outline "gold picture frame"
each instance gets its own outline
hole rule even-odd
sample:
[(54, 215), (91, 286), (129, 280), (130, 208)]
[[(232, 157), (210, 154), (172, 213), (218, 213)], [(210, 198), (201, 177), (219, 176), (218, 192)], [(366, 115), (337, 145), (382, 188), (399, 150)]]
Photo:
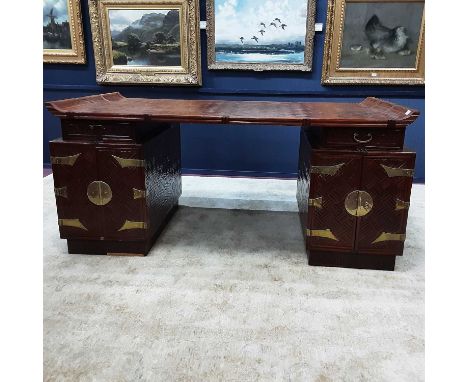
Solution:
[[(56, 49), (43, 49), (43, 62), (46, 63), (74, 64), (86, 64), (86, 58), (84, 44), (84, 39), (81, 9), (80, 4), (80, 0), (62, 0), (67, 6), (68, 10), (69, 28), (71, 43), (71, 49), (64, 49), (60, 48)], [(53, 8), (51, 8), (50, 15), (50, 21), (52, 24), (55, 17), (53, 13)], [(44, 35), (47, 33), (44, 29)]]
[[(304, 34), (304, 58), (302, 63), (272, 62), (222, 62), (217, 60), (216, 55), (216, 24), (215, 19), (216, 7), (215, 0), (206, 0), (207, 26), (206, 24), (208, 60), (208, 69), (213, 70), (241, 70), (264, 71), (312, 71), (313, 50), (315, 31), (315, 22), (316, 4), (315, 0), (303, 0), (307, 5), (305, 13), (306, 24)], [(264, 29), (268, 31), (267, 25)], [(247, 2), (250, 0), (240, 0)], [(277, 15), (282, 18), (282, 15)]]
[[(136, 84), (159, 85), (201, 85), (200, 31), (199, 24), (199, 0), (88, 0), (92, 31), (97, 83), (102, 84)], [(155, 49), (156, 40), (149, 42), (142, 42), (138, 46), (138, 51), (142, 54), (148, 55), (153, 54), (154, 60), (166, 60), (165, 54), (169, 58), (168, 47), (176, 49), (176, 53), (170, 51), (180, 65), (166, 62), (160, 65), (152, 64), (146, 59), (145, 63), (141, 64), (129, 57), (125, 56), (125, 64), (115, 64), (116, 54), (120, 48), (112, 44), (110, 12), (140, 13), (147, 10), (152, 15), (167, 14), (171, 12), (177, 12), (179, 28), (175, 31), (179, 41), (168, 42), (166, 33), (162, 38), (166, 39), (163, 43), (159, 41)], [(157, 39), (150, 29), (145, 32), (152, 38)], [(138, 22), (143, 22), (144, 14)], [(162, 54), (160, 49), (166, 49)], [(174, 40), (173, 35), (169, 36)]]
[[(424, 54), (424, 37), (425, 31), (424, 10), (425, 0), (329, 0), (327, 14), (327, 24), (321, 82), (325, 85), (424, 85), (425, 81)], [(356, 17), (368, 17), (373, 14), (370, 18), (366, 18), (360, 30), (351, 31), (352, 22), (346, 20), (351, 14), (360, 15)], [(393, 37), (397, 33), (404, 37), (394, 44), (396, 37), (385, 41), (373, 33), (377, 24), (380, 31), (389, 31)], [(409, 26), (413, 29), (409, 32), (407, 26), (399, 25), (397, 21), (398, 11), (400, 6), (402, 19), (418, 21)], [(386, 12), (373, 12), (379, 8), (387, 7)], [(359, 39), (357, 44), (349, 45), (352, 39)], [(384, 25), (389, 23), (391, 17), (394, 24)], [(370, 7), (360, 9), (356, 7)], [(350, 29), (347, 34), (346, 28)], [(373, 3), (375, 8), (371, 9)]]

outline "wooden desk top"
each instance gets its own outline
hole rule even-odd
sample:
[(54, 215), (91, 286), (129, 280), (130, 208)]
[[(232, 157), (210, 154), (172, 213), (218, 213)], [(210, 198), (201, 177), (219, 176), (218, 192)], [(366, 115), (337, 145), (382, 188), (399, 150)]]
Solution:
[(117, 92), (110, 93), (79, 98), (47, 102), (46, 106), (49, 111), (60, 118), (69, 119), (102, 119), (109, 120), (156, 121), (194, 123), (253, 124), (286, 125), (290, 126), (353, 127), (405, 127), (414, 121), (418, 116), (420, 112), (402, 106), (370, 97), (359, 103), (303, 102), (238, 101), (218, 100), (193, 100), (126, 98)]

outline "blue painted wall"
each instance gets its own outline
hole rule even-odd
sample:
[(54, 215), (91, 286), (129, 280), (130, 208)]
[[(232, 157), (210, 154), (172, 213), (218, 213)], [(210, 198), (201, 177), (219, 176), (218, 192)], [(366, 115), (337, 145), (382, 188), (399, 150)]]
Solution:
[[(407, 129), (406, 145), (417, 152), (416, 181), (424, 181), (424, 87), (382, 86), (321, 86), (320, 81), (325, 32), (317, 32), (315, 38), (313, 66), (311, 73), (272, 72), (259, 73), (253, 72), (215, 71), (207, 71), (206, 46), (206, 32), (201, 31), (203, 79), (203, 86), (199, 88), (178, 87), (174, 88), (149, 86), (101, 86), (96, 84), (93, 53), (87, 1), (82, 0), (82, 8), (87, 58), (87, 65), (70, 65), (44, 64), (44, 101), (117, 91), (128, 97), (253, 100), (358, 102), (368, 96), (374, 96), (420, 110), (422, 114), (417, 121)], [(182, 125), (182, 163), (185, 173), (240, 175), (253, 176), (294, 177), (297, 169), (299, 129), (294, 127), (267, 126), (217, 125)], [(51, 115), (44, 109), (44, 133), (43, 137), (44, 163), (49, 163), (48, 141), (60, 136), (59, 120)], [(327, 0), (317, 0), (316, 22), (325, 23)], [(201, 20), (205, 20), (205, 0), (201, 0)]]

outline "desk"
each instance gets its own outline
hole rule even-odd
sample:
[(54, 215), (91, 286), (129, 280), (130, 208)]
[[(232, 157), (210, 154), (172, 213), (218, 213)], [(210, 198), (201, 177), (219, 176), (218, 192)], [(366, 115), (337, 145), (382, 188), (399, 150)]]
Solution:
[(51, 161), (53, 170), (60, 237), (66, 239), (69, 253), (121, 255), (146, 255), (176, 208), (181, 191), (180, 142), (180, 123), (259, 124), (298, 126), (301, 130), (297, 196), (309, 265), (315, 265), (381, 269), (394, 269), (395, 257), (403, 254), (406, 226), (415, 157), (414, 153), (403, 149), (405, 128), (420, 115), (417, 111), (370, 97), (359, 103), (264, 102), (252, 101), (133, 99), (114, 93), (91, 96), (45, 103), (48, 110), (61, 119), (62, 138), (50, 142)]

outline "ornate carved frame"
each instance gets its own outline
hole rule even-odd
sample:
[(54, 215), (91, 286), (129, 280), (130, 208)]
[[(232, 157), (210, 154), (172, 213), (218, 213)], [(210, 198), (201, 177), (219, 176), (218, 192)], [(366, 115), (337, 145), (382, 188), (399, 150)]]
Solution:
[(84, 64), (86, 61), (84, 45), (84, 38), (81, 14), (80, 0), (67, 0), (68, 10), (70, 21), (70, 30), (72, 49), (43, 49), (43, 63), (55, 63)]
[(265, 71), (312, 71), (312, 60), (315, 29), (315, 19), (316, 5), (315, 0), (308, 0), (307, 18), (305, 39), (304, 64), (258, 63), (222, 63), (216, 61), (215, 46), (215, 0), (206, 0), (207, 28), (208, 69), (217, 70), (242, 70)]
[[(199, 0), (88, 0), (96, 68), (96, 81), (101, 84), (144, 84), (153, 85), (157, 84), (164, 85), (201, 85), (200, 33), (199, 28)], [(181, 66), (130, 66), (113, 64), (110, 28), (108, 14), (109, 9), (146, 9), (178, 9), (180, 13), (180, 20)]]
[(358, 85), (362, 84), (369, 85), (424, 85), (425, 81), (424, 54), (425, 38), (425, 23), (424, 10), (422, 17), (421, 26), (416, 57), (416, 63), (415, 68), (341, 68), (340, 63), (346, 3), (355, 2), (369, 2), (402, 3), (400, 4), (418, 2), (423, 4), (426, 0), (329, 0), (327, 14), (327, 24), (321, 82), (325, 85), (347, 85), (345, 84)]

